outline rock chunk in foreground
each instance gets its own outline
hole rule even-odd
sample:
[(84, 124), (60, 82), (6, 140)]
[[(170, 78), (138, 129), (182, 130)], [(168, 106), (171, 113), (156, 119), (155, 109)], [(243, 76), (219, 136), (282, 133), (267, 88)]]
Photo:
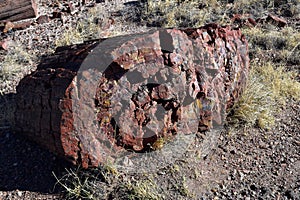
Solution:
[(36, 0), (0, 0), (0, 22), (16, 21), (24, 19), (32, 18), (36, 17), (37, 13), (37, 5)]
[(172, 138), (179, 134), (188, 134), (205, 131), (222, 126), (226, 116), (226, 112), (234, 103), (243, 89), (248, 75), (249, 66), (248, 45), (240, 30), (233, 30), (229, 27), (221, 27), (215, 24), (211, 24), (197, 29), (187, 29), (181, 30), (175, 29), (159, 30), (141, 34), (117, 37), (100, 41), (90, 41), (83, 44), (66, 47), (58, 48), (55, 55), (47, 58), (41, 63), (37, 70), (23, 79), (17, 87), (17, 107), (15, 115), (15, 130), (26, 135), (33, 140), (76, 164), (80, 164), (84, 167), (94, 167), (124, 150), (129, 149), (139, 152), (147, 151), (160, 138)]

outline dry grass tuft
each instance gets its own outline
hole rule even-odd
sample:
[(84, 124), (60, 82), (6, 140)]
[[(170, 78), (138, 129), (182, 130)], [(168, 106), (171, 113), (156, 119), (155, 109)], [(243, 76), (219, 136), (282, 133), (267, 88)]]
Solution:
[(284, 66), (275, 67), (272, 63), (267, 63), (260, 65), (254, 63), (251, 70), (247, 85), (238, 103), (235, 104), (233, 108), (234, 115), (230, 117), (230, 121), (237, 125), (243, 124), (247, 127), (248, 126), (258, 125), (259, 127), (264, 129), (268, 129), (273, 127), (275, 123), (275, 118), (274, 116), (289, 99), (292, 98), (298, 101), (300, 100), (300, 83), (295, 80), (296, 74), (295, 72), (287, 72)]
[(126, 178), (126, 174), (120, 173), (112, 166), (106, 165), (96, 169), (82, 170), (84, 169), (70, 170), (66, 170), (66, 174), (59, 179), (54, 175), (57, 180), (57, 185), (63, 187), (65, 192), (65, 199), (86, 199), (95, 200), (112, 198), (123, 199), (135, 199), (156, 200), (161, 199), (161, 195), (158, 192), (156, 183), (146, 174), (143, 179), (135, 179), (134, 177), (130, 178), (131, 179)]
[(34, 62), (35, 58), (36, 57), (32, 55), (27, 52), (22, 46), (15, 43), (10, 43), (10, 48), (6, 51), (2, 61), (0, 63), (0, 78), (2, 82), (1, 81), (0, 88), (0, 95), (2, 95), (6, 93), (11, 92), (15, 90), (15, 87), (18, 82), (24, 75), (29, 73), (32, 69), (32, 66)]
[(88, 177), (81, 177), (78, 172), (79, 171), (68, 170), (66, 169), (67, 174), (62, 177), (63, 178), (58, 179), (55, 174), (53, 174), (57, 180), (57, 184), (64, 188), (66, 194), (66, 198), (69, 199), (81, 199), (79, 198), (88, 199), (95, 199), (92, 192), (90, 187), (88, 186), (92, 184), (91, 183)]
[(101, 30), (101, 26), (99, 25), (100, 21), (100, 17), (97, 13), (95, 9), (91, 9), (87, 14), (87, 17), (78, 21), (75, 27), (71, 27), (64, 32), (61, 37), (57, 39), (55, 43), (57, 47), (58, 46), (63, 46), (82, 43), (87, 40), (91, 39), (95, 39), (99, 38)]
[(57, 185), (63, 188), (65, 192), (65, 199), (88, 199), (92, 200), (107, 199), (107, 195), (109, 195), (109, 191), (111, 191), (113, 187), (120, 184), (119, 173), (113, 165), (108, 165), (108, 164), (98, 168), (86, 170), (78, 168), (75, 170), (70, 169), (66, 169), (65, 175), (60, 178), (53, 174), (57, 181)]
[(281, 30), (272, 29), (272, 27), (269, 29), (260, 28), (256, 27), (251, 29), (247, 28), (243, 29), (243, 32), (248, 38), (250, 46), (250, 54), (257, 54), (257, 52), (266, 51), (273, 52), (273, 54), (276, 49), (276, 56), (273, 56), (273, 62), (280, 62), (284, 64), (288, 63), (295, 64), (300, 62), (299, 56), (300, 54), (300, 33), (291, 27), (286, 27)]
[(126, 191), (127, 196), (126, 199), (133, 200), (137, 199), (150, 200), (157, 200), (161, 199), (161, 198), (157, 190), (157, 186), (154, 182), (153, 180), (149, 179), (145, 180), (137, 180), (129, 181), (123, 184), (123, 188), (124, 186)]
[(141, 18), (146, 21), (148, 25), (153, 26), (157, 26), (169, 28), (174, 27), (198, 27), (203, 25), (208, 22), (212, 21), (210, 16), (214, 16), (213, 13), (216, 12), (221, 13), (221, 4), (216, 0), (203, 1), (203, 0), (180, 1), (176, 0), (156, 1), (152, 1), (148, 0), (145, 8), (142, 12)]
[(6, 77), (14, 75), (18, 73), (22, 70), (22, 65), (27, 64), (32, 64), (32, 59), (33, 57), (22, 48), (22, 46), (14, 44), (9, 48), (5, 56), (4, 55), (4, 59), (0, 64), (0, 76), (3, 80)]
[(232, 23), (231, 22), (232, 13), (237, 14), (246, 14), (255, 18), (266, 16), (269, 13), (268, 10), (277, 11), (274, 13), (279, 15), (283, 13), (290, 16), (300, 16), (297, 1), (291, 1), (286, 4), (282, 3), (278, 3), (278, 0), (271, 0), (267, 1), (261, 0), (247, 0), (233, 1), (233, 2), (226, 0), (192, 0), (188, 1), (178, 0), (169, 0), (159, 1), (147, 0), (143, 10), (141, 12), (141, 20), (151, 26), (168, 27), (198, 27), (208, 23), (214, 22), (223, 25)]

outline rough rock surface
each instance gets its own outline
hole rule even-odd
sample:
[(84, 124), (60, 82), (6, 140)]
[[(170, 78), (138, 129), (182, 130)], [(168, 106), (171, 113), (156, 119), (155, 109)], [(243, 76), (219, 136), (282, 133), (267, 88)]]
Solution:
[(35, 17), (37, 13), (37, 6), (35, 0), (3, 0), (5, 1), (0, 1), (0, 24), (1, 22), (12, 21), (16, 21), (24, 19), (31, 18)]
[(70, 160), (75, 164), (82, 164), (83, 167), (96, 166), (118, 152), (128, 148), (137, 151), (144, 151), (150, 148), (152, 144), (160, 138), (172, 138), (178, 133), (190, 134), (199, 131), (204, 131), (221, 126), (228, 108), (236, 101), (244, 86), (248, 73), (249, 63), (247, 42), (239, 30), (233, 30), (229, 27), (221, 27), (215, 24), (210, 24), (201, 28), (180, 30), (175, 29), (159, 30), (141, 34), (118, 37), (101, 41), (93, 41), (83, 44), (58, 49), (54, 56), (44, 61), (35, 72), (25, 77), (17, 87), (17, 106), (15, 116), (15, 130), (26, 135), (52, 151)]

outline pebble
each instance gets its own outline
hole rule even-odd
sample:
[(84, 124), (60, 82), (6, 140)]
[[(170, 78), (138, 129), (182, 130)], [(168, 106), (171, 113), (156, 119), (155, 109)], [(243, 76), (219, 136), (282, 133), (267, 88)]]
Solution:
[(21, 192), (23, 191), (17, 191), (17, 195), (20, 197), (21, 197), (23, 193)]

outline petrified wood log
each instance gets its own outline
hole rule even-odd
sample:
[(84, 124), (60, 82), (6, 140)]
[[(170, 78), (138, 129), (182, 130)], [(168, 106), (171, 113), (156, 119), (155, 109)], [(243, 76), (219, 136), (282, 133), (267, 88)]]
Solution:
[(208, 130), (222, 125), (226, 115), (226, 110), (232, 106), (243, 89), (248, 73), (249, 64), (248, 51), (248, 44), (240, 30), (233, 30), (229, 27), (220, 27), (214, 23), (201, 28), (180, 30), (175, 29), (159, 30), (141, 34), (117, 37), (100, 41), (91, 41), (84, 44), (58, 48), (55, 55), (44, 60), (35, 72), (25, 77), (17, 87), (17, 106), (15, 116), (15, 127), (16, 131), (23, 133), (49, 149), (69, 159), (74, 163), (80, 163), (84, 167), (95, 166), (117, 153), (126, 149), (142, 152), (149, 149), (159, 138), (171, 138), (178, 134), (189, 134)]
[(37, 5), (35, 1), (36, 0), (0, 0), (0, 22), (7, 21), (15, 21), (23, 19), (32, 18), (36, 16), (37, 12)]

